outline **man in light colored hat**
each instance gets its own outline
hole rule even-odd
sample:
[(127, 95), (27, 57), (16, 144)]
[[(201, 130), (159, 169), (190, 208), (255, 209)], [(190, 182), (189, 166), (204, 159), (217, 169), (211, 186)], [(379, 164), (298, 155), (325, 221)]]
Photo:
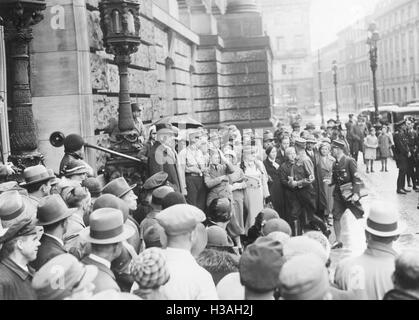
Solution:
[(178, 156), (175, 150), (175, 141), (176, 131), (172, 125), (168, 123), (156, 125), (157, 135), (157, 140), (151, 149), (150, 156), (148, 160), (149, 175), (153, 175), (158, 172), (163, 171), (168, 174), (168, 181), (175, 190), (176, 191), (185, 194), (184, 185), (181, 184), (179, 167)]
[(93, 211), (89, 218), (89, 227), (81, 231), (80, 237), (91, 244), (91, 252), (88, 256), (83, 258), (82, 261), (85, 265), (94, 265), (98, 267), (99, 271), (97, 276), (94, 281), (95, 287), (94, 293), (111, 289), (121, 291), (116, 281), (114, 273), (111, 270), (111, 263), (120, 256), (122, 251), (123, 241), (131, 237), (135, 231), (123, 222), (123, 215), (120, 210), (112, 208), (102, 208)]
[(367, 242), (367, 248), (361, 256), (345, 259), (340, 261), (336, 269), (335, 276), (335, 283), (340, 289), (347, 290), (357, 290), (362, 292), (365, 299), (372, 300), (380, 300), (384, 298), (385, 293), (393, 288), (392, 277), (395, 267), (395, 260), (397, 253), (393, 248), (393, 244), (399, 237), (406, 225), (399, 220), (398, 209), (393, 203), (381, 202), (377, 201), (371, 204), (369, 215), (365, 223), (365, 231)]
[(103, 187), (102, 194), (112, 194), (125, 201), (128, 205), (129, 209), (133, 211), (137, 209), (137, 201), (138, 197), (135, 194), (133, 189), (138, 185), (134, 184), (130, 186), (124, 177), (120, 177), (111, 181)]
[(25, 182), (21, 183), (20, 186), (26, 189), (29, 193), (29, 197), (33, 202), (36, 207), (40, 199), (51, 194), (51, 181), (55, 179), (55, 176), (50, 175), (47, 168), (41, 164), (36, 166), (28, 167), (23, 171), (23, 175)]
[(186, 204), (178, 204), (164, 210), (157, 214), (156, 218), (160, 225), (164, 228), (167, 239), (167, 247), (165, 250), (167, 265), (170, 272), (170, 281), (161, 288), (169, 299), (188, 300), (218, 300), (216, 289), (211, 274), (201, 267), (200, 267), (191, 253), (196, 235), (198, 225), (206, 219), (205, 215), (199, 208)]
[(7, 229), (7, 230), (0, 238), (0, 245), (2, 245), (0, 252), (0, 300), (37, 300), (36, 294), (31, 285), (32, 273), (28, 266), (29, 262), (35, 260), (40, 243), (36, 228), (31, 219), (27, 218), (22, 220), (17, 221)]
[(181, 151), (179, 152), (180, 174), (185, 184), (186, 192), (183, 193), (187, 198), (189, 204), (196, 206), (202, 210), (205, 210), (206, 192), (206, 187), (204, 181), (205, 161), (203, 153), (198, 147), (202, 133), (201, 129), (192, 129), (188, 131), (189, 146)]
[(31, 266), (37, 271), (46, 263), (53, 258), (62, 254), (67, 253), (67, 251), (64, 247), (64, 241), (63, 243), (64, 236), (67, 230), (68, 218), (78, 209), (69, 209), (63, 200), (59, 195), (51, 195), (40, 200), (38, 207), (37, 218), (38, 218), (37, 225), (43, 226), (44, 232), (40, 240), (41, 244), (38, 250), (37, 259), (31, 262)]
[(15, 190), (5, 192), (0, 195), (0, 221), (3, 228), (7, 228), (18, 221), (27, 218), (32, 219), (30, 220), (35, 221), (36, 217), (36, 209), (34, 209), (32, 204), (29, 199), (25, 201), (23, 196)]

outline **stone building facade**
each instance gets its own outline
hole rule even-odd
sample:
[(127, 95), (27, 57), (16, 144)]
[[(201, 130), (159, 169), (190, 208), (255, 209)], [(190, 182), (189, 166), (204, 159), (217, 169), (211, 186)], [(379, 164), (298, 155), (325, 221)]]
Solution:
[(275, 104), (279, 106), (295, 105), (301, 108), (307, 106), (313, 105), (314, 101), (313, 92), (313, 78), (310, 29), (310, 14), (311, 0), (258, 0), (262, 11), (266, 31), (271, 39), (274, 55), (274, 65), (273, 70), (274, 82)]
[[(254, 2), (250, 0), (140, 0), (141, 44), (137, 52), (131, 56), (129, 71), (130, 99), (142, 107), (142, 121), (149, 125), (163, 116), (187, 114), (211, 128), (225, 124), (235, 124), (240, 128), (256, 128), (271, 127), (271, 111), (273, 102), (272, 55), (269, 38), (264, 35), (262, 17)], [(103, 132), (107, 127), (118, 119), (118, 100), (119, 84), (118, 69), (113, 60), (113, 56), (105, 53), (100, 25), (99, 0), (46, 0), (47, 7), (42, 21), (33, 28), (34, 36), (30, 49), (30, 76), (34, 116), (39, 140), (38, 150), (45, 155), (47, 165), (57, 171), (64, 150), (51, 147), (49, 140), (50, 133), (56, 131), (81, 134), (88, 143), (109, 147), (109, 135)], [(106, 155), (100, 152), (87, 149), (88, 160), (98, 168), (106, 162)], [(5, 82), (0, 80), (0, 91)]]
[[(333, 82), (331, 78), (331, 59), (337, 59), (339, 68), (338, 75), (339, 83), (338, 88), (340, 105), (345, 112), (356, 112), (363, 108), (374, 105), (372, 79), (369, 56), (369, 48), (366, 43), (368, 26), (371, 21), (376, 22), (381, 39), (378, 43), (378, 58), (377, 81), (378, 99), (379, 105), (388, 104), (394, 104), (405, 105), (410, 102), (418, 99), (419, 85), (419, 49), (418, 45), (419, 35), (419, 2), (415, 0), (391, 0), (380, 2), (372, 14), (361, 19), (339, 32), (336, 41), (320, 50), (323, 79), (323, 90), (326, 104), (334, 104)], [(315, 91), (318, 95), (318, 82), (315, 77)], [(314, 73), (316, 76), (318, 70), (314, 62)], [(312, 55), (317, 56), (317, 52)]]

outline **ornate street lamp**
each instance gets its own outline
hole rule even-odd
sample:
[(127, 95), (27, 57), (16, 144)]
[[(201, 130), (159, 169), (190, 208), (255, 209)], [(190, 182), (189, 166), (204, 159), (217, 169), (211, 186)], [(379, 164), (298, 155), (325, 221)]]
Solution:
[(42, 11), (46, 8), (45, 0), (0, 0), (0, 16), (3, 22), (7, 55), (7, 62), (9, 106), (11, 107), (11, 114), (10, 137), (12, 154), (8, 159), (21, 169), (26, 167), (38, 164), (43, 161), (43, 156), (37, 151), (38, 143), (38, 139), (33, 115), (31, 90), (29, 78), (29, 45), (33, 38), (32, 27), (43, 19)]
[(103, 39), (107, 54), (114, 54), (114, 60), (118, 67), (120, 80), (118, 127), (119, 131), (115, 136), (118, 145), (126, 145), (125, 149), (131, 149), (130, 146), (138, 140), (138, 133), (135, 129), (131, 106), (129, 90), (128, 67), (131, 61), (130, 55), (138, 51), (138, 47), (140, 44), (140, 35), (139, 4), (138, 0), (102, 0), (99, 6), (101, 18), (101, 28), (103, 32)]
[(333, 80), (335, 88), (335, 93), (336, 111), (336, 120), (339, 121), (339, 108), (338, 99), (337, 82), (337, 72), (338, 68), (337, 65), (337, 61), (335, 60), (333, 60), (332, 64)]
[(379, 117), (378, 104), (377, 90), (376, 79), (377, 61), (378, 55), (377, 44), (380, 39), (379, 34), (377, 30), (377, 26), (375, 22), (371, 22), (368, 29), (368, 34), (367, 43), (369, 46), (370, 65), (372, 73), (373, 79), (373, 87), (374, 103), (375, 113), (374, 124), (378, 124)]

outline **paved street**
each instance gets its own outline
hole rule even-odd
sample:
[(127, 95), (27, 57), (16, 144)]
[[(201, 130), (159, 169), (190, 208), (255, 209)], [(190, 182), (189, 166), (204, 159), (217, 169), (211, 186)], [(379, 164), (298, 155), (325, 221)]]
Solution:
[[(380, 172), (381, 166), (380, 162), (376, 161), (374, 165), (375, 173), (365, 174), (365, 166), (360, 159), (358, 164), (362, 177), (366, 184), (369, 190), (369, 196), (362, 200), (367, 216), (370, 203), (374, 200), (381, 199), (388, 201), (397, 203), (402, 220), (407, 224), (407, 228), (403, 234), (396, 243), (395, 248), (398, 252), (408, 247), (414, 246), (419, 247), (419, 217), (419, 210), (416, 208), (419, 194), (414, 191), (406, 195), (397, 195), (395, 186), (398, 170), (394, 161), (389, 159), (388, 172)], [(365, 237), (362, 225), (366, 219), (357, 220), (348, 210), (344, 215), (342, 222), (344, 249), (332, 250), (332, 269), (334, 269), (336, 262), (345, 257), (361, 254), (365, 247)], [(334, 242), (333, 234), (330, 238), (331, 242)]]

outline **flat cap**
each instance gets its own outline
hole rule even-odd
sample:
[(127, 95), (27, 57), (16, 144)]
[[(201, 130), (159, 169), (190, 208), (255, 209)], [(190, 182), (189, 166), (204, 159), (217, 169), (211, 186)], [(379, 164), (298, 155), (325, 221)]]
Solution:
[(30, 218), (24, 218), (26, 219), (19, 220), (17, 221), (9, 227), (5, 233), (0, 237), (0, 244), (6, 243), (7, 242), (15, 238), (22, 236), (26, 236), (34, 234), (37, 234), (37, 230), (35, 225)]
[(332, 148), (338, 148), (343, 149), (345, 148), (345, 144), (342, 141), (338, 140), (333, 140), (331, 144)]
[(319, 242), (313, 239), (306, 236), (297, 236), (291, 238), (284, 244), (283, 251), (284, 256), (288, 259), (290, 259), (296, 256), (304, 254), (312, 253), (318, 256), (322, 261), (325, 265), (329, 258), (327, 252)]
[(165, 209), (177, 204), (185, 204), (187, 203), (185, 198), (181, 193), (177, 192), (169, 192), (162, 200), (162, 208)]
[(288, 261), (283, 265), (281, 273), (279, 277), (280, 285), (281, 297), (287, 300), (319, 300), (324, 299), (329, 290), (328, 272), (326, 267), (320, 259), (314, 254), (306, 254), (294, 257)]
[(168, 173), (164, 172), (165, 171), (160, 171), (153, 175), (145, 181), (144, 186), (143, 184), (143, 189), (148, 190), (152, 190), (160, 186), (162, 186), (166, 184), (168, 177)]
[(172, 187), (168, 186), (161, 186), (157, 188), (152, 192), (152, 203), (161, 205), (163, 200), (169, 193), (174, 192), (174, 190)]
[(278, 241), (273, 240), (266, 237), (262, 237), (257, 239), (254, 243), (248, 246), (243, 253), (240, 259), (239, 265), (240, 279), (242, 285), (256, 292), (265, 292), (273, 290), (279, 286), (279, 276), (282, 266), (286, 261), (282, 251), (282, 244)]
[(163, 210), (156, 215), (156, 219), (165, 230), (166, 234), (173, 236), (179, 235), (191, 232), (194, 230), (198, 223), (205, 221), (206, 217), (203, 211), (198, 208), (191, 205), (185, 204), (179, 204)]

